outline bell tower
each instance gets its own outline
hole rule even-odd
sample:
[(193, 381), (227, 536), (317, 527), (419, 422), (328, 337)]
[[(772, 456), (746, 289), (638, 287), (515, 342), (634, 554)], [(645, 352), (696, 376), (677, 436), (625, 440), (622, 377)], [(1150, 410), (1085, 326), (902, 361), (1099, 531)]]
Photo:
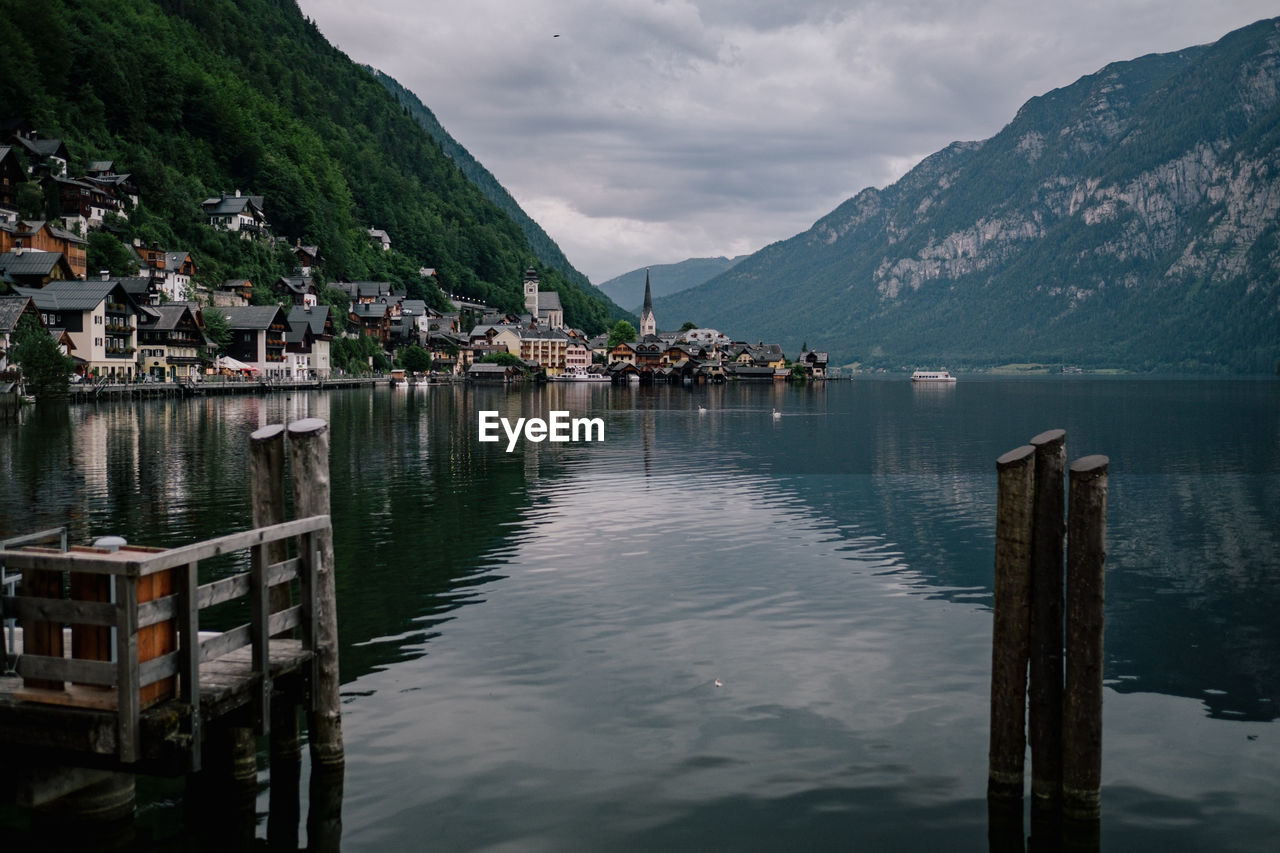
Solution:
[(536, 321), (538, 314), (539, 279), (536, 270), (531, 267), (524, 272), (523, 289), (526, 312), (532, 315)]
[(653, 311), (649, 277), (649, 269), (646, 267), (646, 275), (645, 294), (643, 306), (640, 319), (640, 325), (639, 334), (642, 339), (646, 336), (651, 335), (656, 335), (656, 319)]

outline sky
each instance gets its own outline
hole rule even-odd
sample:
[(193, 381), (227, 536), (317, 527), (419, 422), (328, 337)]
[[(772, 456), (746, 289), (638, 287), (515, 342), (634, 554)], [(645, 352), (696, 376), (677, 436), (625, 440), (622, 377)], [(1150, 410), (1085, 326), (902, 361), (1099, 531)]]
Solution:
[(298, 0), (302, 11), (351, 59), (384, 71), (419, 96), (454, 138), (485, 166), (594, 284), (646, 265), (749, 253), (799, 233), (864, 187), (889, 185), (928, 155), (957, 140), (980, 140), (996, 134), (1028, 99), (1092, 73), (1111, 62), (1213, 42), (1228, 32), (1278, 12), (1274, 0), (882, 0), (466, 0)]

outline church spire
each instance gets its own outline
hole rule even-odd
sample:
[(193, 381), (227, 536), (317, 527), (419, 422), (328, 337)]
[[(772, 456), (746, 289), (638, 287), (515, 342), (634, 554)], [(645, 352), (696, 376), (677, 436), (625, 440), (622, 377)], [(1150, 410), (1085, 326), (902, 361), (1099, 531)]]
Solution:
[(653, 310), (649, 276), (649, 268), (646, 268), (646, 274), (645, 295), (640, 320), (640, 336), (642, 338), (648, 335), (656, 335), (656, 321)]

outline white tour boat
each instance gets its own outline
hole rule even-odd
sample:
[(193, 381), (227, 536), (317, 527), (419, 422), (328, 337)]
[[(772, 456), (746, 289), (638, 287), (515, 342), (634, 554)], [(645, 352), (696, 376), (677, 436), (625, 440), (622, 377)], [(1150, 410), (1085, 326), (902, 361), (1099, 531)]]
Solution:
[(911, 382), (943, 383), (953, 383), (957, 381), (955, 377), (945, 370), (937, 371), (926, 371), (918, 370), (912, 373)]

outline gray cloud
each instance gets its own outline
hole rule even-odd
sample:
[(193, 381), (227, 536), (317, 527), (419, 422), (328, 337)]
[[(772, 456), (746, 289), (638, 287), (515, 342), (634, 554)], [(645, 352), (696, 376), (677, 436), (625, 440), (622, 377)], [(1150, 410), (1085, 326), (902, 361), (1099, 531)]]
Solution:
[(423, 4), (414, 0), (300, 0), (301, 9), (352, 59), (382, 69), (419, 95), (452, 134), (485, 165), (562, 247), (572, 262), (597, 282), (642, 265), (699, 256), (740, 254), (798, 233), (858, 190), (891, 182), (925, 156), (958, 139), (982, 139), (996, 133), (1024, 101), (1116, 61), (1212, 41), (1233, 29), (1275, 13), (1273, 3), (1247, 0), (1210, 4), (1188, 0), (1104, 2), (1017, 2), (1006, 0), (864, 2), (740, 0), (522, 0), (474, 0), (466, 4)]

